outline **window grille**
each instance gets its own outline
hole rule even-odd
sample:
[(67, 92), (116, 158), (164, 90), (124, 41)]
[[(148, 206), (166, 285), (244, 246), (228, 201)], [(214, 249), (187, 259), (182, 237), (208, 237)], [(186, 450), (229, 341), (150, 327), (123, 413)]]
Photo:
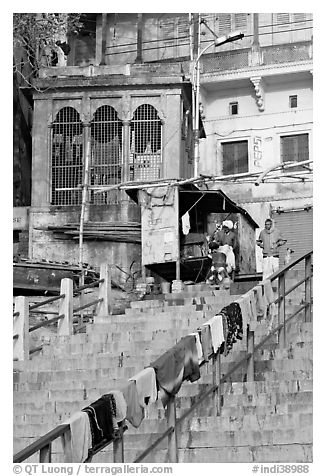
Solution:
[(57, 114), (55, 120), (52, 125), (51, 164), (51, 204), (56, 205), (77, 205), (81, 203), (82, 193), (81, 187), (83, 179), (83, 127), (78, 113), (73, 107), (63, 107)]
[[(118, 118), (116, 110), (112, 106), (105, 105), (98, 108), (95, 113), (91, 122), (91, 152), (90, 175), (90, 185), (106, 185), (121, 183), (122, 165), (122, 123)], [(91, 193), (90, 202), (96, 204), (103, 204), (107, 203), (107, 194), (96, 194)]]
[(232, 142), (222, 143), (223, 159), (223, 175), (229, 175), (248, 172), (248, 141), (236, 141)]
[(155, 108), (147, 103), (138, 107), (135, 112), (131, 123), (130, 146), (130, 179), (137, 181), (155, 180), (161, 177), (162, 155), (162, 126), (161, 121)]
[[(290, 161), (294, 162), (298, 162), (306, 160), (309, 160), (309, 133), (300, 134), (285, 136), (281, 136), (281, 158), (282, 162), (286, 162)], [(302, 171), (302, 167), (298, 166), (298, 167), (291, 168), (291, 172), (294, 171)]]

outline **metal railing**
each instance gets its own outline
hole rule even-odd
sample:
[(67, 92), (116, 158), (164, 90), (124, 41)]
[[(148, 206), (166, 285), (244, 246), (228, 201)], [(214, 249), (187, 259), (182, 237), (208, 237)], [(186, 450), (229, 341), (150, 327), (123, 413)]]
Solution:
[[(235, 363), (225, 375), (221, 375), (221, 353), (213, 354), (209, 356), (212, 366), (212, 385), (194, 404), (177, 419), (175, 397), (170, 398), (167, 405), (167, 430), (137, 457), (134, 463), (138, 463), (144, 460), (164, 439), (168, 437), (168, 462), (173, 463), (178, 463), (178, 430), (184, 420), (190, 416), (195, 410), (200, 405), (213, 393), (213, 403), (217, 416), (221, 414), (222, 406), (221, 398), (222, 394), (222, 385), (230, 380), (233, 374), (242, 367), (246, 365), (246, 381), (254, 381), (255, 377), (254, 370), (254, 359), (255, 353), (269, 341), (274, 335), (278, 335), (278, 342), (281, 347), (286, 346), (286, 325), (304, 309), (305, 313), (305, 322), (311, 322), (312, 318), (312, 251), (302, 256), (268, 278), (273, 282), (277, 280), (278, 295), (273, 304), (278, 304), (278, 324), (259, 344), (255, 345), (254, 331), (248, 327), (247, 334), (247, 349), (246, 356), (240, 361)], [(14, 463), (19, 463), (25, 460), (30, 456), (39, 452), (39, 462), (51, 462), (51, 443), (57, 438), (70, 430), (70, 425), (60, 425), (18, 453), (14, 457)], [(122, 423), (119, 432), (112, 441), (104, 442), (100, 448), (94, 450), (91, 457), (106, 446), (113, 443), (113, 454), (114, 462), (124, 462), (124, 452), (123, 435), (126, 428)], [(285, 297), (304, 283), (305, 285), (305, 301), (293, 312), (288, 317), (286, 314)], [(305, 261), (305, 277), (286, 291), (285, 284), (286, 276), (289, 270), (303, 260)], [(204, 361), (201, 365), (207, 364)]]
[[(100, 279), (74, 289), (73, 284), (73, 280), (69, 278), (64, 278), (61, 282), (60, 295), (45, 300), (29, 306), (28, 299), (26, 296), (18, 296), (15, 301), (14, 326), (13, 342), (14, 346), (13, 354), (14, 360), (28, 360), (30, 355), (43, 349), (44, 347), (40, 346), (29, 349), (29, 333), (41, 328), (49, 326), (58, 322), (58, 335), (70, 335), (74, 333), (74, 324), (79, 323), (79, 327), (75, 331), (80, 331), (84, 328), (80, 323), (76, 314), (83, 310), (95, 307), (96, 316), (104, 316), (112, 313), (111, 278), (110, 266), (107, 264), (102, 264), (100, 274)], [(88, 302), (73, 309), (73, 297), (83, 293), (84, 290), (95, 287), (99, 286), (98, 295), (98, 299)], [(55, 317), (36, 324), (30, 327), (30, 313), (55, 315)], [(60, 301), (58, 311), (46, 310), (40, 310), (41, 307), (55, 302)]]

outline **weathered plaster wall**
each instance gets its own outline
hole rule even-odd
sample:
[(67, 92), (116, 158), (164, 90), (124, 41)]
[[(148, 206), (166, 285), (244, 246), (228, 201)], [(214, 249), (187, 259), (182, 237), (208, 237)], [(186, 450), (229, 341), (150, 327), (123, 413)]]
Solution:
[[(264, 112), (259, 112), (256, 103), (253, 86), (248, 79), (248, 84), (237, 88), (222, 87), (207, 91), (205, 97), (205, 111), (206, 117), (204, 122), (207, 136), (206, 140), (202, 141), (201, 148), (200, 171), (205, 174), (222, 175), (222, 142), (241, 140), (248, 140), (248, 154), (249, 172), (261, 172), (272, 166), (281, 164), (281, 136), (290, 134), (309, 133), (309, 158), (312, 158), (312, 76), (308, 79), (290, 81), (283, 77), (273, 81), (265, 86), (265, 108)], [(259, 224), (263, 225), (264, 219), (269, 215), (271, 206), (290, 206), (299, 207), (303, 204), (312, 203), (312, 183), (306, 183), (284, 184), (281, 179), (275, 184), (268, 184), (264, 183), (257, 187), (253, 184), (219, 184), (225, 193), (234, 199), (237, 203), (242, 204)], [(229, 116), (229, 102), (237, 101), (239, 105), (239, 115)], [(289, 108), (289, 95), (298, 95), (298, 107), (294, 109)], [(260, 154), (256, 153), (258, 147)]]

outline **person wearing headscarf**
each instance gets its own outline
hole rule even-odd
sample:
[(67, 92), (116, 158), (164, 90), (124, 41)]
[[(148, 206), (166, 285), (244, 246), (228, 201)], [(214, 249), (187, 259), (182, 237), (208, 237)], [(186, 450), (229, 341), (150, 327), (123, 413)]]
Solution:
[(235, 272), (235, 254), (237, 251), (238, 243), (237, 234), (233, 231), (234, 226), (232, 220), (226, 220), (222, 222), (222, 230), (218, 231), (214, 236), (214, 241), (218, 246), (218, 252), (223, 252), (226, 256), (226, 269), (228, 273)]

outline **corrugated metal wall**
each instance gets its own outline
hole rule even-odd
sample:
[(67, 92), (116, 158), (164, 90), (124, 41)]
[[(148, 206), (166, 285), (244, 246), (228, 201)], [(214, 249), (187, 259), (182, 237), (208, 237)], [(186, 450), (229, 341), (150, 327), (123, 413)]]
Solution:
[[(293, 260), (305, 253), (311, 251), (313, 248), (313, 212), (311, 208), (310, 210), (296, 210), (279, 213), (274, 213), (272, 217), (275, 223), (275, 226), (281, 231), (283, 238), (288, 240), (286, 244), (281, 248), (280, 257), (280, 268), (284, 266), (284, 259), (287, 248), (292, 248), (295, 252), (291, 255)], [(303, 270), (305, 265), (303, 263), (298, 269)]]

